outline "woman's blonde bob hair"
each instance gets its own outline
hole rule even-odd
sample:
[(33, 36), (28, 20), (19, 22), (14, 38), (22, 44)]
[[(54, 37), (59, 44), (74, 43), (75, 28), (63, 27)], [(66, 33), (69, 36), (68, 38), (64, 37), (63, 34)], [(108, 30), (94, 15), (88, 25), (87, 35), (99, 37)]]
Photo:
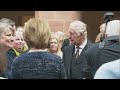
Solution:
[(44, 49), (46, 48), (50, 39), (51, 35), (51, 31), (49, 27), (48, 23), (43, 20), (39, 18), (32, 18), (25, 24), (24, 29), (23, 35), (24, 39), (26, 42), (29, 48)]

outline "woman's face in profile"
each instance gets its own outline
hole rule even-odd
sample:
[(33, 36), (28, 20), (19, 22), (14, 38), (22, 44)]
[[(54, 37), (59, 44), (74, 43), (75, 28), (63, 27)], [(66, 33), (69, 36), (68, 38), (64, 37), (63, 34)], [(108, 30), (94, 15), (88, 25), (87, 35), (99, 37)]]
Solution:
[(14, 34), (12, 31), (9, 31), (1, 33), (0, 40), (0, 46), (4, 49), (2, 50), (6, 50), (6, 51), (13, 47), (13, 43), (14, 37), (13, 38)]
[(57, 52), (58, 45), (58, 41), (55, 39), (51, 39), (50, 42), (50, 48), (51, 52), (55, 53), (56, 52)]

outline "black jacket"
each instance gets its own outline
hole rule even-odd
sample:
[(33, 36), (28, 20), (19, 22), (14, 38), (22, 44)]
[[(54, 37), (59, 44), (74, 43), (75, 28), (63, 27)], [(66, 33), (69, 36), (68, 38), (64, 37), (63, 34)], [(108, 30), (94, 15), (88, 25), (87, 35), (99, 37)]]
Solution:
[(61, 51), (63, 52), (64, 47), (69, 45), (70, 43), (69, 39), (67, 38), (68, 39), (64, 39), (63, 46), (62, 44)]
[(111, 36), (107, 38), (103, 41), (105, 42), (104, 47), (100, 49), (99, 46), (100, 48), (100, 43), (98, 43), (94, 45), (87, 50), (86, 50), (85, 54), (85, 58), (87, 62), (83, 70), (85, 75), (90, 75), (91, 73), (92, 77), (90, 78), (93, 78), (95, 73), (100, 66), (105, 63), (115, 60), (120, 58), (120, 47), (119, 40), (119, 36)]
[[(71, 79), (71, 64), (74, 50), (75, 45), (73, 44), (70, 45), (65, 47), (63, 53), (63, 60), (65, 65), (66, 75), (68, 79)], [(80, 55), (80, 62), (78, 63), (79, 65), (78, 71), (79, 69), (81, 73), (80, 77), (83, 77), (82, 72), (83, 72), (83, 68), (85, 63), (84, 57), (84, 53), (89, 47), (93, 45), (94, 44), (88, 41), (87, 44), (82, 51)]]

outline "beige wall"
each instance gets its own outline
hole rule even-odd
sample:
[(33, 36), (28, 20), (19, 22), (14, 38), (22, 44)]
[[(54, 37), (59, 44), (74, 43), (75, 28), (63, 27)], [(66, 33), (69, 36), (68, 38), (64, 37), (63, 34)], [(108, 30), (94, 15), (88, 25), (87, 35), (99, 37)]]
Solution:
[(70, 22), (76, 20), (80, 20), (81, 18), (81, 12), (79, 11), (35, 11), (35, 17), (39, 17), (44, 19), (47, 20), (51, 28), (51, 31), (54, 32), (59, 31), (63, 31), (67, 36), (68, 30), (68, 29)]

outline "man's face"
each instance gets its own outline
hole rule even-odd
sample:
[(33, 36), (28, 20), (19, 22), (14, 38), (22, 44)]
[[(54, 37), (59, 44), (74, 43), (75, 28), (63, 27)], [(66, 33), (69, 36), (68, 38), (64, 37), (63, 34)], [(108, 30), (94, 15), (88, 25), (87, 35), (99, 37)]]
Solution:
[(83, 35), (79, 34), (76, 33), (73, 29), (69, 29), (69, 37), (70, 41), (76, 45), (80, 45), (82, 41), (81, 41), (83, 37)]
[(75, 35), (75, 31), (74, 30), (70, 28), (69, 31), (69, 39), (72, 44), (74, 41)]

